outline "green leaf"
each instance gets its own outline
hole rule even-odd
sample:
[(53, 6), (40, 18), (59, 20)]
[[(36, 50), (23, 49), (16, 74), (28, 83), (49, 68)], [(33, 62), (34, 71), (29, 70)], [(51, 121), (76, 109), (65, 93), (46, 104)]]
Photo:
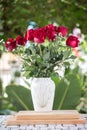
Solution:
[(48, 60), (50, 56), (50, 52), (48, 52), (44, 54), (43, 57), (44, 60)]
[(63, 54), (63, 59), (64, 59), (68, 58), (70, 54), (70, 50), (66, 50)]
[(80, 101), (81, 91), (81, 84), (79, 79), (77, 75), (69, 74), (66, 78), (69, 82), (69, 84), (67, 84), (66, 80), (62, 79), (56, 87), (54, 102), (53, 110), (54, 109), (75, 109), (77, 105)]
[(76, 56), (72, 55), (72, 56), (68, 58), (72, 59), (76, 59)]
[(68, 62), (64, 62), (65, 67), (66, 66), (70, 66), (70, 63)]
[(45, 40), (44, 44), (42, 45), (46, 47), (49, 46), (49, 41), (47, 40)]
[(51, 78), (54, 82), (57, 87), (58, 83), (59, 85), (60, 79), (58, 75), (52, 75)]
[(33, 109), (32, 99), (31, 98), (31, 94), (30, 90), (22, 86), (18, 85), (10, 85), (6, 87), (6, 93), (8, 94), (8, 98), (11, 103), (13, 104), (17, 111), (22, 110), (26, 110)]
[(2, 109), (4, 110), (0, 110), (0, 115), (7, 115), (11, 114), (11, 111), (8, 109)]

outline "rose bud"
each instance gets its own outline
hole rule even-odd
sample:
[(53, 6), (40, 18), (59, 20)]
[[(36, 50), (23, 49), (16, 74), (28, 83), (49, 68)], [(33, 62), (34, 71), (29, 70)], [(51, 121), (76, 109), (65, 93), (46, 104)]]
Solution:
[(79, 41), (77, 37), (72, 35), (71, 36), (70, 35), (66, 41), (66, 45), (67, 45), (73, 48), (78, 47)]
[(57, 28), (57, 33), (60, 34), (61, 34), (61, 36), (65, 37), (68, 33), (68, 28), (64, 26), (61, 26)]

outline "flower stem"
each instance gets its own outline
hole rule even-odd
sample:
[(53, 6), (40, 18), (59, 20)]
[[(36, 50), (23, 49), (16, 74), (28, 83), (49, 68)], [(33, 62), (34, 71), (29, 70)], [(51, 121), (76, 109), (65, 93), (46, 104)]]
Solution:
[(41, 44), (40, 46), (39, 44), (40, 54), (42, 56)]

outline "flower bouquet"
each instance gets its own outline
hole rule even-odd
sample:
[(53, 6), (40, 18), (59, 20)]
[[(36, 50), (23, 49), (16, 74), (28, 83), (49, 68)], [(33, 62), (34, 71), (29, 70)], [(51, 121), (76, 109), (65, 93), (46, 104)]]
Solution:
[(61, 66), (66, 66), (69, 61), (69, 59), (73, 58), (72, 53), (72, 49), (70, 48), (74, 48), (78, 46), (79, 41), (77, 37), (72, 35), (68, 36), (68, 28), (63, 26), (60, 26), (58, 27), (51, 24), (48, 24), (48, 25), (34, 29), (27, 30), (27, 31), (23, 37), (19, 35), (15, 39), (11, 38), (10, 38), (6, 41), (4, 45), (7, 49), (7, 50), (17, 54), (20, 55), (23, 61), (23, 65), (22, 69), (23, 73), (26, 78), (33, 78), (31, 85), (31, 89), (32, 97), (34, 105), (35, 110), (51, 110), (52, 108), (55, 91), (55, 85), (51, 78), (52, 75), (58, 75), (58, 73), (57, 69)]

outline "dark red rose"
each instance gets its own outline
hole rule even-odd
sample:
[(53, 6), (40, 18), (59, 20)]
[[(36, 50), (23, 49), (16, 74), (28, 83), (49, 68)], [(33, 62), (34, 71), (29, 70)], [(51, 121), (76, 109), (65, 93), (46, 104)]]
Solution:
[(6, 46), (7, 50), (12, 51), (14, 49), (16, 49), (17, 45), (16, 47), (16, 42), (13, 38), (9, 38), (5, 43), (5, 48)]
[(66, 44), (71, 47), (73, 48), (78, 47), (79, 41), (77, 37), (72, 35), (71, 36), (70, 35), (66, 41)]
[(46, 29), (45, 28), (46, 32), (46, 37), (48, 38), (49, 42), (50, 40), (53, 41), (56, 39), (56, 33), (57, 35), (56, 30), (56, 26), (52, 25), (53, 24), (49, 24), (45, 27)]
[(16, 44), (24, 46), (26, 42), (25, 38), (19, 35), (19, 36), (16, 37)]
[(38, 28), (34, 30), (34, 42), (38, 43), (41, 44), (39, 43), (44, 43), (46, 36), (45, 32), (45, 28), (43, 26), (42, 28)]
[(57, 28), (57, 32), (59, 35), (60, 33), (62, 37), (63, 35), (63, 37), (67, 35), (68, 33), (68, 28), (64, 26), (61, 26)]
[(25, 35), (25, 40), (27, 41), (28, 40), (33, 42), (34, 40), (34, 31), (35, 30), (31, 29), (27, 31)]

